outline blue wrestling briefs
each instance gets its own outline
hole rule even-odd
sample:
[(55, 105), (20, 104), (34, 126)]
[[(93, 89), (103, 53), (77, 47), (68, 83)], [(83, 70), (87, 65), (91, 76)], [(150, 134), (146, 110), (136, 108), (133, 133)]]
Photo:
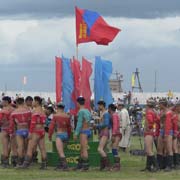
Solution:
[(58, 133), (56, 136), (56, 138), (58, 138), (62, 140), (64, 142), (68, 141), (68, 135), (65, 131), (64, 133)]
[(27, 138), (29, 133), (28, 129), (20, 129), (16, 131), (16, 135), (23, 137), (23, 138)]
[(80, 133), (83, 134), (87, 135), (88, 138), (90, 138), (92, 134), (91, 130), (89, 129), (85, 130), (81, 130)]

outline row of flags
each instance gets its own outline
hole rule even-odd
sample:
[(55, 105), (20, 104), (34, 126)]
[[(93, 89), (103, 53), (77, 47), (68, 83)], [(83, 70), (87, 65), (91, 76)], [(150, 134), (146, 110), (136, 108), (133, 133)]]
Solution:
[[(72, 60), (63, 56), (61, 57), (57, 57), (55, 58), (56, 64), (56, 101), (58, 102), (62, 101), (65, 105), (65, 112), (69, 111), (73, 114), (76, 114), (78, 110), (76, 100), (79, 96), (83, 96), (86, 100), (86, 102), (85, 107), (89, 109), (90, 111), (91, 99), (92, 93), (90, 83), (90, 78), (92, 74), (92, 63), (84, 58), (83, 56), (82, 60), (82, 64), (77, 60), (74, 57)], [(106, 60), (102, 60), (101, 57), (96, 57), (95, 59), (94, 86), (94, 102), (96, 106), (99, 100), (104, 100), (107, 104), (107, 105), (113, 102), (113, 100), (109, 84), (109, 80), (112, 73), (112, 64), (111, 62)]]

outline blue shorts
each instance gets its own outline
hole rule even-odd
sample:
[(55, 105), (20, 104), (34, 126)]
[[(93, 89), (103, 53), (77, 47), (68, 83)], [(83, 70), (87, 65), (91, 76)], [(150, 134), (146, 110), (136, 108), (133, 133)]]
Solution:
[(80, 133), (83, 134), (87, 135), (88, 138), (90, 138), (92, 134), (91, 130), (89, 129), (85, 130), (81, 130)]
[[(160, 129), (160, 136), (163, 136), (161, 137), (165, 136), (165, 133), (164, 129)], [(173, 136), (174, 134), (173, 130), (170, 130), (168, 134), (168, 135)]]
[(20, 136), (24, 138), (27, 138), (29, 133), (28, 129), (18, 129), (20, 130), (16, 130), (16, 135)]
[(64, 142), (68, 141), (69, 137), (68, 139), (68, 135), (65, 131), (64, 133), (58, 133), (56, 136), (56, 138), (58, 138), (62, 140)]

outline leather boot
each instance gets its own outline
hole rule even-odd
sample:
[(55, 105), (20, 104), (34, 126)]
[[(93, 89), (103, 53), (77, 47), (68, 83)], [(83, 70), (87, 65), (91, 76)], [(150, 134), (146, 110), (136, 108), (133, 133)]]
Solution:
[(120, 171), (120, 158), (118, 157), (114, 157), (114, 164), (112, 168), (111, 167), (111, 171)]
[(23, 164), (20, 168), (25, 169), (29, 168), (30, 164), (31, 165), (32, 160), (33, 159), (28, 156), (25, 156), (25, 158)]
[(158, 154), (157, 155), (157, 162), (158, 168), (159, 170), (163, 169), (163, 156)]
[(176, 170), (180, 169), (179, 158), (179, 154), (175, 153), (174, 154), (174, 167)]
[(38, 157), (37, 159), (38, 155), (38, 151), (35, 151), (33, 154), (32, 159), (33, 164), (34, 163), (38, 163)]
[(63, 158), (61, 158), (62, 169), (63, 171), (67, 171), (68, 169), (68, 167), (67, 162), (65, 157)]
[(167, 156), (167, 160), (166, 167), (164, 170), (166, 172), (170, 172), (172, 169), (173, 160), (173, 156), (169, 156), (171, 155)]
[(82, 161), (81, 157), (76, 161), (78, 161), (77, 166), (73, 169), (76, 170), (81, 170), (82, 168)]
[(89, 160), (87, 159), (83, 159), (82, 162), (82, 170), (85, 171), (89, 170)]
[(140, 171), (142, 172), (146, 171), (150, 169), (150, 160), (149, 156), (147, 156), (146, 163), (146, 167)]
[(41, 166), (40, 165), (40, 170), (46, 170), (47, 168), (47, 159), (42, 159)]
[(14, 167), (16, 167), (18, 160), (18, 156), (11, 156), (11, 165)]
[(4, 168), (8, 168), (9, 166), (9, 157), (3, 157), (3, 162), (2, 167)]

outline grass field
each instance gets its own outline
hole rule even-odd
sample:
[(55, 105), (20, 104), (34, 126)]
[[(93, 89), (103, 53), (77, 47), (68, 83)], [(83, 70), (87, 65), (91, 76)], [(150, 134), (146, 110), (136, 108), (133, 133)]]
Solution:
[[(145, 160), (145, 158), (134, 156), (132, 156), (128, 153), (126, 153), (120, 152), (121, 157), (122, 167), (121, 171), (116, 173), (110, 172), (99, 172), (98, 169), (92, 169), (91, 168), (89, 172), (72, 172), (74, 171), (66, 172), (57, 172), (53, 170), (54, 169), (50, 167), (49, 166), (47, 171), (41, 171), (38, 169), (40, 165), (37, 165), (27, 170), (5, 169), (0, 168), (0, 180), (44, 180), (42, 179), (49, 180), (64, 180), (68, 179), (75, 180), (98, 179), (113, 180), (120, 180), (118, 179), (127, 180), (169, 180), (171, 179), (176, 180), (180, 180), (180, 169), (179, 171), (175, 171), (175, 170), (169, 173), (161, 172), (156, 173), (140, 172), (141, 169), (144, 168)], [(140, 148), (140, 144), (138, 138), (133, 138), (132, 140), (132, 144), (131, 149), (136, 148)], [(47, 143), (47, 147), (50, 151), (50, 143)]]

